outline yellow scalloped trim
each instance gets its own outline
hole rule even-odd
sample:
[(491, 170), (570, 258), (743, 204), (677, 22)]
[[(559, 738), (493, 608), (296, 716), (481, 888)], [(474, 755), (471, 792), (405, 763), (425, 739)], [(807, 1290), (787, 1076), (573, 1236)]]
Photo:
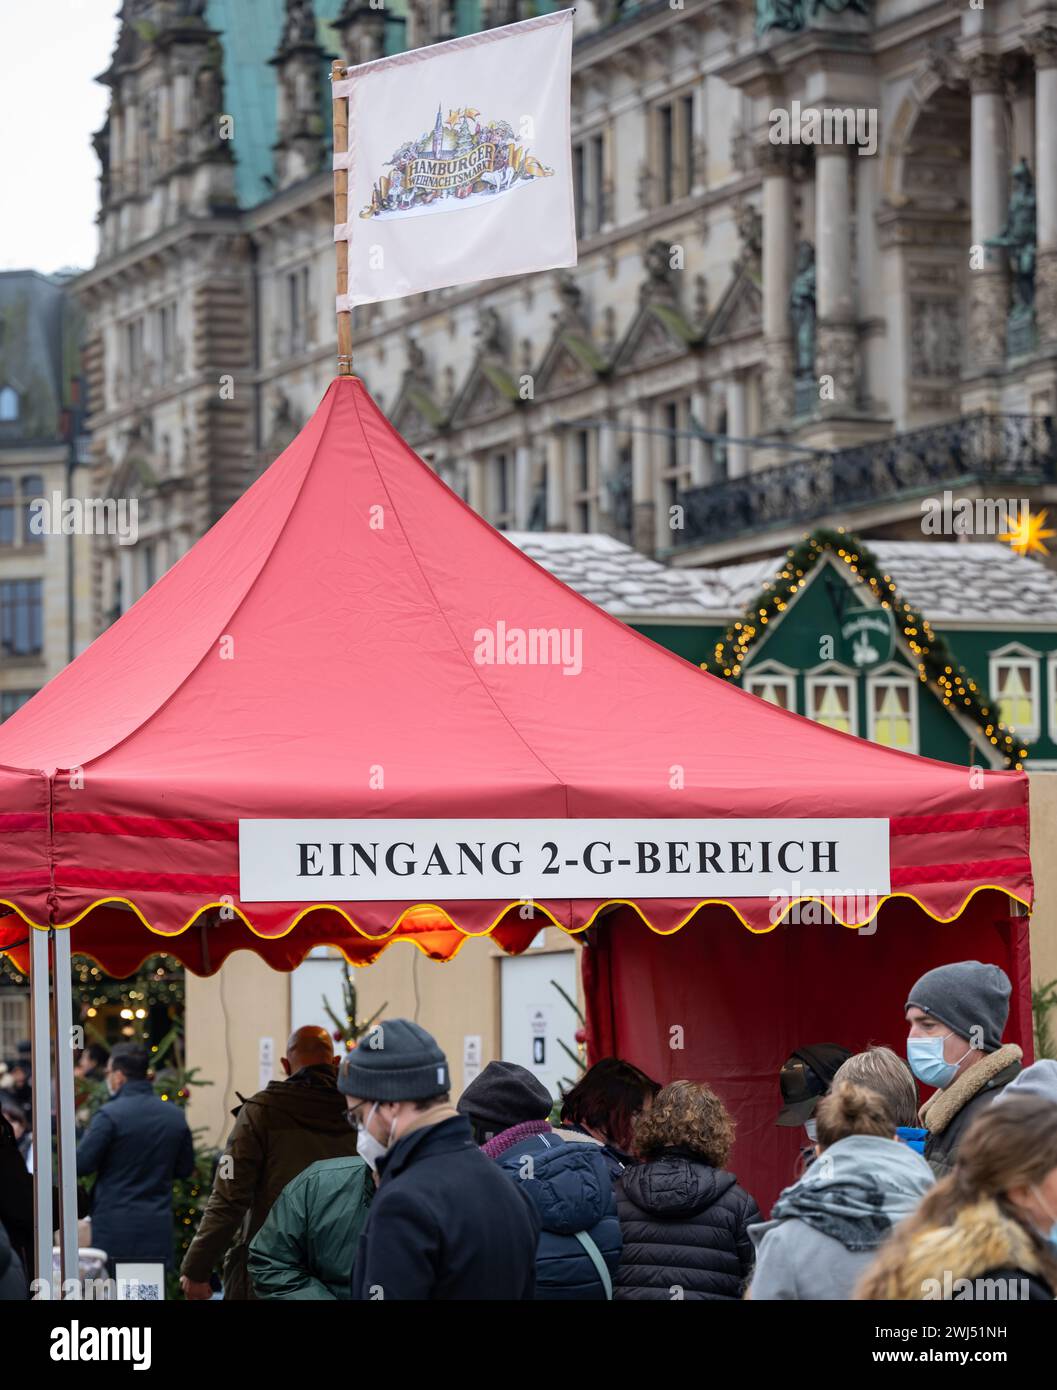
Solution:
[[(177, 932), (162, 932), (151, 925), (133, 901), (117, 895), (97, 900), (68, 922), (54, 924), (58, 930), (70, 928), (82, 920), (97, 907), (117, 903), (130, 909), (148, 931), (165, 939), (172, 939), (185, 933), (204, 913), (216, 908), (233, 912), (252, 934), (262, 940), (280, 940), (289, 935), (306, 916), (318, 910), (336, 911), (363, 939), (379, 942), (388, 941), (411, 914), (426, 909), (439, 913), (464, 939), (489, 936), (512, 908), (530, 906), (551, 924), (570, 935), (579, 935), (595, 923), (600, 914), (613, 907), (626, 906), (632, 909), (648, 929), (661, 936), (671, 935), (683, 928), (703, 906), (724, 905), (734, 914), (745, 928), (755, 934), (767, 934), (780, 926), (795, 905), (814, 902), (826, 908), (825, 900), (817, 896), (803, 896), (789, 901), (780, 918), (764, 927), (756, 927), (749, 923), (731, 900), (712, 898), (699, 900), (685, 917), (673, 927), (665, 929), (654, 926), (638, 904), (632, 900), (612, 899), (601, 903), (586, 922), (576, 928), (567, 927), (556, 919), (546, 908), (532, 900), (514, 900), (505, 906), (486, 929), (474, 933), (460, 926), (441, 904), (418, 903), (406, 908), (387, 931), (377, 934), (364, 931), (338, 904), (316, 903), (305, 907), (282, 932), (272, 936), (259, 932), (241, 909), (228, 902), (211, 902), (198, 907)], [(1032, 913), (1030, 902), (1001, 885), (981, 883), (970, 890), (955, 913), (946, 918), (935, 914), (914, 894), (902, 892), (890, 893), (881, 898), (873, 912), (861, 922), (848, 922), (834, 915), (835, 923), (852, 930), (857, 930), (873, 921), (884, 903), (900, 898), (912, 901), (934, 921), (947, 924), (957, 919), (974, 896), (981, 891), (999, 891)], [(47, 924), (34, 923), (10, 900), (0, 898), (0, 902), (8, 907), (34, 930), (48, 930)]]

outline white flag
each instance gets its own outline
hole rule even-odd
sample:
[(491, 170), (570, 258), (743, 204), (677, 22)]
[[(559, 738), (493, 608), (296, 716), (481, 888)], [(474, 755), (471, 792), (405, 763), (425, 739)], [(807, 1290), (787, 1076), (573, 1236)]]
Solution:
[(335, 240), (348, 240), (348, 295), (338, 297), (337, 310), (458, 284), (577, 264), (570, 144), (570, 86), (572, 10), (566, 10), (363, 64), (334, 84), (334, 96), (348, 96), (348, 155), (335, 155), (335, 165), (348, 164), (348, 222), (335, 228)]

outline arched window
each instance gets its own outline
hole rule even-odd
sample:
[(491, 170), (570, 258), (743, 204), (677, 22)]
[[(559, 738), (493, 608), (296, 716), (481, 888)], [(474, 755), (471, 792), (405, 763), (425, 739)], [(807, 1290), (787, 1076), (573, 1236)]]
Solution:
[(19, 395), (11, 386), (5, 386), (0, 389), (0, 422), (10, 422), (17, 421), (19, 417)]

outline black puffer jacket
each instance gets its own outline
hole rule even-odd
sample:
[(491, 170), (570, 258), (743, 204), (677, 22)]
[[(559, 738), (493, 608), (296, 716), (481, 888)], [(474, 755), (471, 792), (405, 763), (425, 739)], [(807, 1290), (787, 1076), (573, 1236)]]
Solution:
[(755, 1200), (738, 1185), (734, 1174), (713, 1168), (692, 1152), (673, 1150), (649, 1161), (627, 1168), (615, 1186), (624, 1245), (614, 1293), (615, 1299), (670, 1300), (679, 1299), (739, 1299), (753, 1268), (754, 1252), (746, 1227), (761, 1219)]

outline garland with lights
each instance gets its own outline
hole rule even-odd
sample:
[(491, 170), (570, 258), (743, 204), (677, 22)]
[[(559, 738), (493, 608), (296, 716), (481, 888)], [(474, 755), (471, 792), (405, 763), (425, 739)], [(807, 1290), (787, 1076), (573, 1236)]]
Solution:
[(1005, 757), (1007, 764), (1020, 770), (1028, 751), (1016, 737), (1014, 731), (995, 718), (969, 674), (958, 664), (946, 640), (932, 629), (927, 619), (902, 599), (891, 577), (882, 570), (872, 553), (859, 540), (840, 529), (819, 528), (789, 550), (782, 568), (763, 588), (743, 619), (736, 621), (715, 647), (713, 660), (700, 663), (703, 669), (728, 680), (738, 679), (749, 651), (769, 623), (785, 611), (798, 591), (804, 587), (811, 572), (828, 551), (843, 563), (859, 584), (866, 584), (883, 609), (891, 609), (916, 660), (919, 681), (933, 684), (945, 707), (956, 708), (978, 724), (987, 740)]

